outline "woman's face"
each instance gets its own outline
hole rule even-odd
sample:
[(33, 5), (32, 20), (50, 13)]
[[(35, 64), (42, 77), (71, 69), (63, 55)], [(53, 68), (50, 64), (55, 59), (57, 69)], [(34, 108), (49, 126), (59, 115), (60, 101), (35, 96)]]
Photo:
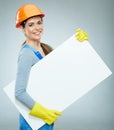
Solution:
[(25, 24), (25, 27), (23, 28), (22, 29), (27, 39), (27, 40), (32, 41), (40, 41), (41, 37), (43, 33), (44, 28), (43, 23), (43, 22), (40, 16), (36, 16), (34, 17), (33, 17), (27, 20)]

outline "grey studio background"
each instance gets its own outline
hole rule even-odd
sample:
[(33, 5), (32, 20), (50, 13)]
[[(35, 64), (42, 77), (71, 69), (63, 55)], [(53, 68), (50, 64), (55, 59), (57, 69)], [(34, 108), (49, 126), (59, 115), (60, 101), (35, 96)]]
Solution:
[[(15, 28), (15, 15), (18, 8), (23, 4), (28, 3), (32, 3), (37, 5), (45, 12), (46, 16), (44, 20), (45, 30), (42, 41), (48, 43), (54, 48), (55, 48), (63, 42), (72, 35), (74, 34), (76, 29), (80, 27), (88, 33), (90, 42), (94, 48), (104, 61), (113, 73), (114, 69), (114, 56), (113, 52), (114, 48), (114, 13), (114, 0), (22, 0), (24, 1), (16, 0), (9, 0), (11, 1), (4, 0), (0, 0), (0, 130), (18, 130), (19, 128), (18, 119), (19, 113), (15, 107), (8, 98), (3, 91), (3, 87), (10, 83), (11, 81), (15, 79), (16, 71), (17, 57), (21, 44), (25, 39), (21, 31)], [(55, 130), (114, 130), (114, 93), (113, 95), (114, 89), (114, 78), (113, 74), (102, 82), (96, 87), (91, 91), (84, 96), (73, 104), (67, 109), (63, 112), (63, 116), (59, 118), (55, 125)]]

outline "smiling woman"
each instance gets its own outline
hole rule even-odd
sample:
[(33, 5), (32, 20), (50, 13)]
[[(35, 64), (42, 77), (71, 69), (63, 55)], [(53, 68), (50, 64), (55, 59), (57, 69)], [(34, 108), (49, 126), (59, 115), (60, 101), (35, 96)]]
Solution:
[[(24, 105), (30, 109), (29, 113), (31, 116), (35, 116), (43, 120), (46, 124), (39, 129), (40, 130), (53, 130), (54, 123), (58, 118), (58, 117), (62, 115), (62, 114), (60, 111), (56, 110), (52, 110), (48, 108), (46, 108), (33, 99), (32, 98), (26, 91), (29, 77), (30, 71), (33, 65), (35, 64), (44, 57), (52, 51), (52, 49), (49, 45), (42, 43), (41, 42), (41, 38), (43, 34), (44, 29), (43, 22), (43, 18), (45, 15), (37, 6), (30, 4), (26, 4), (19, 8), (16, 15), (16, 28), (20, 28), (24, 34), (26, 38), (26, 39), (19, 53), (18, 62), (17, 73), (16, 77), (15, 90), (15, 95), (16, 99), (23, 103)], [(84, 40), (88, 40), (88, 36), (86, 32), (85, 32), (80, 29), (78, 29), (76, 35), (76, 39), (83, 43)], [(20, 130), (32, 130), (32, 129), (23, 117), (24, 116), (20, 115)]]
[[(15, 90), (15, 95), (16, 99), (23, 103), (24, 105), (30, 109), (29, 115), (35, 116), (43, 120), (46, 124), (39, 129), (40, 130), (52, 130), (54, 125), (54, 123), (61, 114), (62, 113), (56, 110), (51, 110), (46, 108), (33, 99), (32, 98), (26, 91), (29, 75), (31, 69), (34, 64), (35, 64), (45, 56), (52, 51), (52, 49), (49, 45), (42, 43), (41, 42), (41, 38), (44, 30), (43, 21), (44, 14), (37, 6), (30, 4), (26, 4), (19, 8), (16, 15), (16, 28), (20, 28), (24, 34), (26, 38), (26, 39), (19, 53), (18, 62), (17, 73), (16, 77)], [(22, 115), (20, 115), (20, 130), (32, 130), (32, 129)]]

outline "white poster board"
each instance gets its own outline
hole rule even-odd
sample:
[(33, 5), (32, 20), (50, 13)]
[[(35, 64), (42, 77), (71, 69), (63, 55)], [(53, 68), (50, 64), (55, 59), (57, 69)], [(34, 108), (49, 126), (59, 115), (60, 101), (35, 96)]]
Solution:
[[(27, 90), (28, 92), (35, 100), (48, 108), (55, 109), (62, 111), (72, 104), (74, 102), (85, 94), (110, 75), (111, 75), (111, 71), (109, 69), (103, 61), (92, 47), (89, 42), (85, 41), (82, 43), (76, 40), (75, 36), (74, 35), (66, 41), (45, 57), (35, 65), (33, 67), (31, 71)], [(15, 99), (14, 95), (14, 91), (15, 81), (13, 81), (7, 86), (3, 88), (5, 92), (13, 103), (31, 126), (33, 130), (36, 130), (41, 127), (44, 123), (43, 121), (37, 118), (33, 117), (28, 114), (28, 110), (25, 106)]]

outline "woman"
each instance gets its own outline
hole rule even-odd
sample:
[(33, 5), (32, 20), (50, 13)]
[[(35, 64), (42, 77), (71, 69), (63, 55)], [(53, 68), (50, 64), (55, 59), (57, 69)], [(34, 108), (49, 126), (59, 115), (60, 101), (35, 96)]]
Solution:
[[(26, 92), (26, 89), (28, 81), (30, 71), (33, 65), (35, 64), (45, 56), (52, 51), (52, 49), (49, 45), (42, 43), (41, 44), (41, 39), (43, 32), (44, 28), (43, 23), (43, 18), (45, 15), (38, 7), (32, 4), (25, 4), (18, 9), (16, 16), (16, 28), (20, 28), (24, 34), (26, 38), (25, 42), (23, 44), (21, 49), (19, 53), (18, 62), (17, 72), (15, 88), (15, 95), (16, 99), (23, 103), (24, 105), (30, 109), (29, 115), (35, 116), (43, 120), (46, 124), (39, 129), (40, 130), (53, 130), (54, 123), (57, 119), (59, 115), (60, 117), (62, 113), (56, 110), (51, 110), (47, 108), (46, 108), (36, 101)], [(32, 130), (32, 129), (23, 117), (24, 116), (20, 115), (20, 130)], [(82, 41), (88, 38), (85, 32), (78, 30), (78, 33), (76, 34), (76, 38), (81, 41), (82, 39)]]

